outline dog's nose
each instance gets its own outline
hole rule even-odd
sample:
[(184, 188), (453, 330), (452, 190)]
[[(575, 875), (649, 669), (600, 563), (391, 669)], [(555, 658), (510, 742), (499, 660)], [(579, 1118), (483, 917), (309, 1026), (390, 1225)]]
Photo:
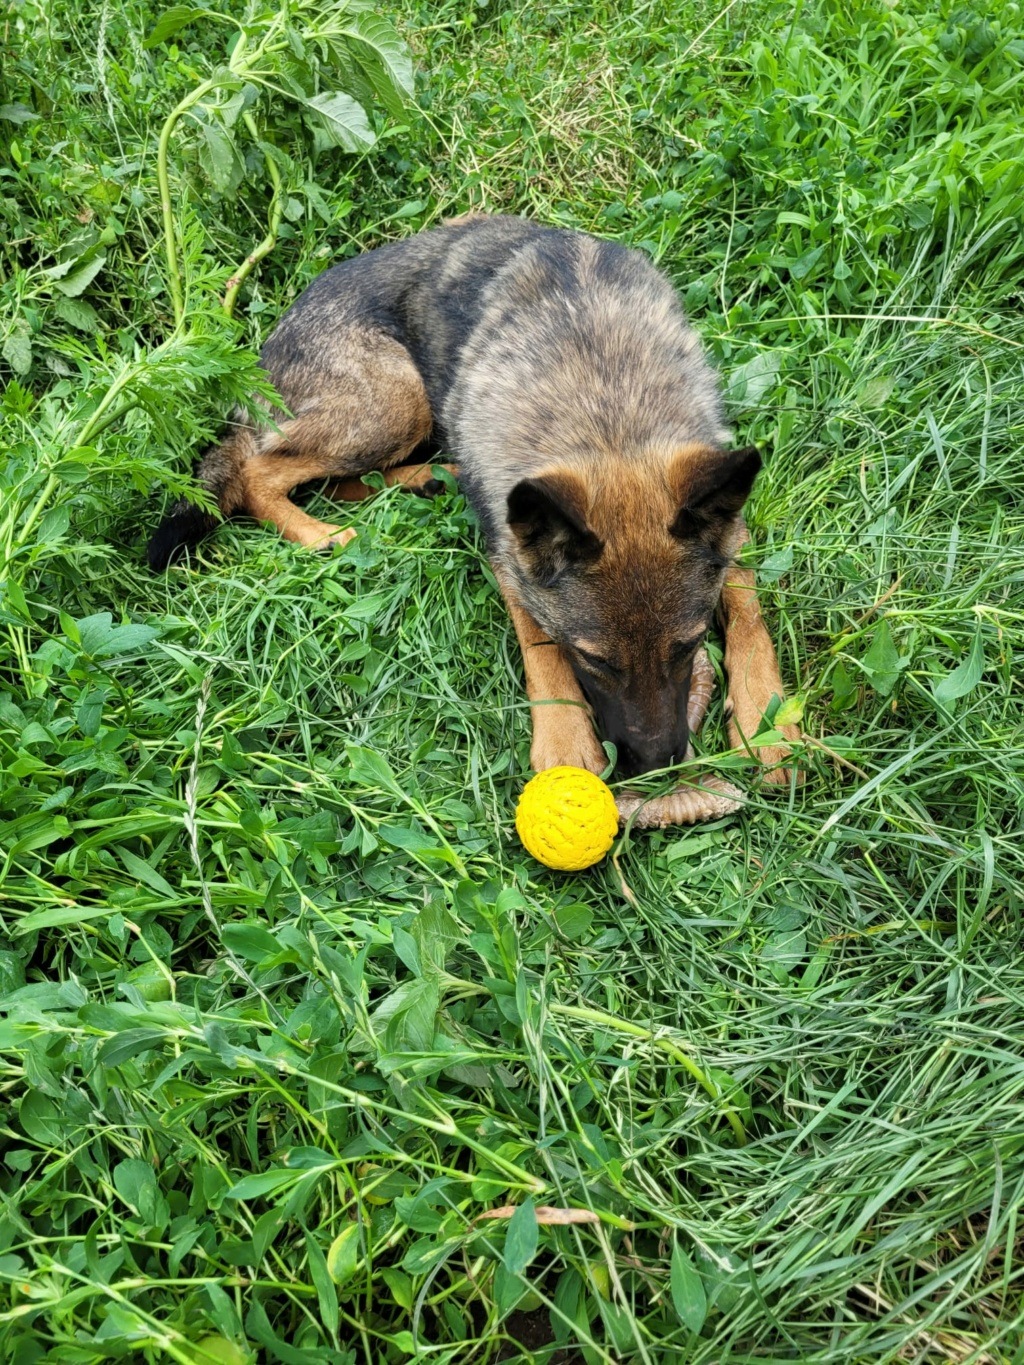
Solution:
[(635, 777), (654, 770), (668, 767), (679, 761), (680, 753), (685, 751), (685, 743), (679, 753), (675, 748), (666, 749), (660, 745), (640, 744), (628, 741), (617, 742), (617, 769), (623, 777)]

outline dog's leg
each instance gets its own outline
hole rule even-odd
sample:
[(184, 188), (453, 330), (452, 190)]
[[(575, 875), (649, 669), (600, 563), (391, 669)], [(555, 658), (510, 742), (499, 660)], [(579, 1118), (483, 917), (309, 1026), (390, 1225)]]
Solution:
[[(785, 694), (774, 647), (762, 618), (752, 571), (733, 566), (728, 572), (719, 607), (725, 630), (725, 666), (728, 677), (726, 712), (730, 742), (734, 748), (744, 748), (762, 725), (762, 719), (775, 695), (782, 701)], [(781, 784), (789, 781), (790, 769), (781, 765), (792, 754), (788, 745), (779, 744), (759, 748), (755, 753), (768, 770), (764, 777), (770, 783)], [(788, 740), (797, 741), (802, 737), (796, 725), (778, 727)], [(740, 546), (750, 539), (744, 526)]]
[[(383, 471), (383, 479), (386, 487), (400, 485), (406, 489), (428, 496), (441, 492), (443, 485), (432, 473), (435, 466), (443, 469), (456, 478), (458, 474), (457, 466), (447, 463), (432, 462), (421, 465), (403, 465)], [(358, 479), (347, 479), (330, 484), (323, 490), (325, 496), (334, 501), (362, 501), (376, 491)]]
[[(335, 341), (344, 363), (336, 370), (308, 371), (286, 376), (281, 391), (298, 415), (282, 422), (278, 430), (262, 432), (238, 469), (240, 492), (238, 509), (275, 525), (284, 537), (313, 549), (347, 543), (356, 531), (317, 520), (295, 505), (288, 494), (300, 484), (333, 477), (346, 479), (400, 463), (429, 435), (433, 419), (423, 382), (408, 352), (400, 344), (380, 335), (354, 332)], [(295, 387), (305, 396), (297, 407), (289, 392)]]
[(584, 768), (599, 774), (608, 766), (606, 755), (594, 732), (588, 707), (572, 669), (557, 645), (552, 642), (504, 584), (502, 589), (522, 651), (527, 694), (531, 704), (532, 736), (530, 763), (535, 772), (562, 765)]
[(310, 549), (324, 549), (336, 544), (344, 545), (356, 535), (355, 530), (320, 521), (298, 507), (288, 496), (296, 485), (324, 476), (323, 459), (267, 452), (249, 459), (244, 472), (245, 510), (257, 520), (272, 523), (284, 538)]

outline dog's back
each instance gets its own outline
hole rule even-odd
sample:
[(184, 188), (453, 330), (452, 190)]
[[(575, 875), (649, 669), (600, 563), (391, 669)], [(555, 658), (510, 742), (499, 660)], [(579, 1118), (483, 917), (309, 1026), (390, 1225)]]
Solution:
[[(294, 422), (284, 420), (279, 436), (263, 437), (242, 413), (230, 437), (204, 457), (197, 472), (226, 515), (239, 510), (280, 523), (290, 471), (295, 484), (327, 476), (353, 476), (403, 459), (428, 431), (451, 451), (494, 553), (500, 549), (507, 495), (517, 482), (554, 461), (589, 467), (597, 480), (601, 464), (667, 459), (681, 444), (715, 444), (723, 438), (717, 387), (671, 286), (643, 254), (577, 232), (540, 226), (515, 217), (473, 215), (328, 268), (305, 290), (268, 338), (260, 357)], [(216, 524), (213, 517), (182, 501), (151, 542), (150, 561), (157, 568)], [(328, 543), (304, 514), (288, 511), (293, 537), (307, 544)], [(257, 477), (253, 460), (273, 457), (278, 465)]]

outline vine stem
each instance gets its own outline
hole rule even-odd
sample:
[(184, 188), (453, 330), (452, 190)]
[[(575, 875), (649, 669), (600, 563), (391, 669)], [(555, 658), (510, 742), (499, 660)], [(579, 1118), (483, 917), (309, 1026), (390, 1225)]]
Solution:
[[(264, 158), (273, 187), (273, 194), (269, 216), (267, 234), (239, 266), (228, 281), (223, 301), (224, 310), (228, 317), (232, 317), (240, 288), (256, 264), (272, 251), (276, 243), (284, 206), (283, 183), (279, 168), (270, 153), (264, 148)], [(243, 113), (243, 120), (254, 141), (259, 142), (258, 128), (250, 112)]]
[(157, 163), (157, 180), (160, 197), (164, 232), (164, 246), (169, 286), (174, 314), (176, 329), (184, 321), (184, 300), (177, 249), (168, 170), (168, 151), (171, 136), (181, 116), (218, 84), (212, 77), (201, 84), (180, 102), (166, 119), (162, 128), (158, 146)]
[[(184, 300), (178, 256), (169, 178), (168, 157), (171, 137), (181, 117), (208, 93), (222, 83), (222, 77), (216, 75), (204, 81), (181, 100), (169, 114), (162, 127), (158, 147), (156, 170), (164, 233), (164, 246), (168, 277), (176, 328), (184, 321)], [(239, 64), (246, 48), (247, 36), (243, 29), (230, 55), (229, 69), (233, 77), (240, 77)], [(255, 55), (262, 51), (262, 44)]]

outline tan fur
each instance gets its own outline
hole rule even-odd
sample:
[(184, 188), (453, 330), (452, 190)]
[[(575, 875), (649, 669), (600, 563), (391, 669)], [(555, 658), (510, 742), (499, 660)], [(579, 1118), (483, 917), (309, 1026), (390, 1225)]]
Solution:
[(354, 331), (347, 346), (341, 345), (332, 359), (339, 378), (337, 388), (308, 400), (298, 415), (259, 435), (255, 451), (240, 461), (232, 476), (236, 509), (274, 525), (285, 538), (313, 549), (348, 542), (356, 531), (317, 520), (295, 505), (288, 496), (295, 487), (315, 480), (385, 468), (406, 458), (430, 433), (433, 418), (422, 380), (407, 351), (398, 343), (375, 336), (369, 349), (363, 335)]
[[(729, 682), (729, 690), (726, 705), (727, 725), (731, 746), (750, 752), (749, 741), (761, 727), (763, 717), (774, 696), (784, 700), (785, 692), (774, 647), (763, 621), (753, 571), (734, 566), (729, 572), (720, 599), (720, 610), (725, 630), (725, 664)], [(789, 783), (791, 769), (781, 766), (793, 753), (788, 744), (758, 747), (754, 756), (767, 767), (764, 780), (774, 784)], [(801, 729), (794, 724), (777, 727), (792, 743), (801, 740)], [(743, 543), (750, 538), (743, 525)], [(802, 774), (796, 770), (797, 781), (802, 780)]]
[(548, 638), (506, 585), (502, 584), (502, 589), (522, 651), (527, 695), (531, 705), (532, 738), (530, 759), (532, 768), (537, 772), (560, 765), (580, 767), (600, 775), (607, 766), (607, 757), (594, 732), (589, 709), (571, 667), (558, 647)]

